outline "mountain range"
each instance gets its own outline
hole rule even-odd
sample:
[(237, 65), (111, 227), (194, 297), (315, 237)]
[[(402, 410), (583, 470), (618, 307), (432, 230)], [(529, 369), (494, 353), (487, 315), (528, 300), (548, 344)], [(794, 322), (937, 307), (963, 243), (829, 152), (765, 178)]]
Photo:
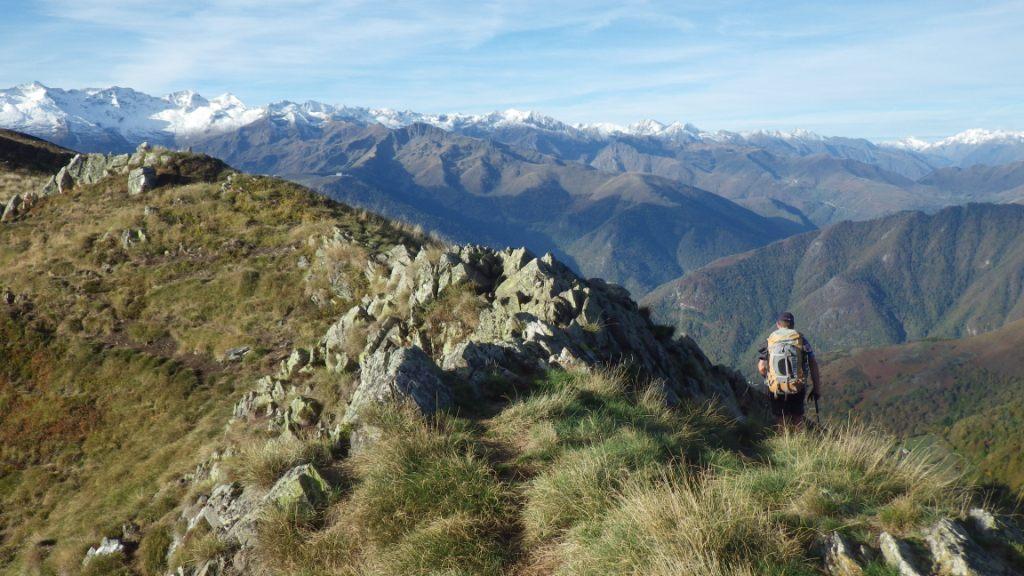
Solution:
[(644, 301), (662, 321), (671, 323), (714, 352), (714, 359), (751, 371), (753, 355), (781, 310), (793, 310), (800, 328), (813, 337), (815, 347), (827, 351), (891, 344), (936, 337), (952, 338), (989, 332), (1024, 316), (1024, 245), (1019, 241), (1024, 231), (1024, 205), (971, 204), (944, 209), (934, 214), (908, 212), (865, 222), (846, 222), (803, 234), (742, 254), (724, 258), (653, 291)]
[[(1024, 152), (1018, 133), (970, 131), (933, 144), (912, 140), (880, 145), (864, 139), (821, 136), (807, 131), (742, 133), (702, 130), (690, 124), (644, 121), (628, 126), (566, 123), (538, 113), (512, 110), (479, 115), (436, 114), (282, 101), (263, 107), (249, 107), (229, 93), (209, 100), (188, 90), (156, 98), (128, 88), (61, 90), (33, 83), (0, 91), (0, 126), (20, 130), (83, 151), (124, 152), (143, 141), (175, 147), (194, 147), (247, 171), (281, 176), (310, 186), (334, 198), (416, 224), (454, 240), (502, 246), (523, 244), (538, 252), (553, 252), (586, 276), (599, 276), (626, 286), (638, 296), (715, 259), (844, 220), (869, 220), (909, 209), (930, 212), (971, 201), (1016, 202), (1024, 196)], [(1014, 159), (1018, 164), (974, 164)]]
[[(1001, 164), (1024, 160), (1024, 133), (997, 130), (971, 129), (934, 143), (912, 138), (875, 144), (865, 139), (822, 136), (807, 130), (734, 132), (702, 130), (690, 123), (664, 123), (649, 119), (625, 126), (607, 123), (570, 124), (533, 111), (508, 110), (486, 114), (429, 114), (380, 108), (340, 106), (313, 101), (298, 103), (284, 100), (261, 107), (249, 107), (229, 92), (208, 100), (190, 89), (156, 97), (126, 87), (61, 89), (35, 82), (0, 90), (0, 126), (43, 137), (62, 145), (80, 142), (79, 151), (110, 151), (110, 146), (128, 143), (133, 147), (146, 138), (161, 144), (183, 143), (209, 135), (226, 132), (265, 117), (276, 117), (300, 124), (317, 124), (337, 120), (376, 122), (393, 129), (421, 122), (464, 135), (523, 141), (525, 129), (560, 136), (578, 146), (582, 142), (596, 146), (623, 138), (650, 138), (680, 144), (723, 144), (759, 148), (778, 155), (810, 156), (820, 154), (877, 165), (891, 171), (919, 176), (935, 168), (948, 165)], [(548, 140), (541, 151), (565, 157), (570, 152), (551, 148), (555, 141)]]
[(523, 244), (539, 252), (553, 252), (586, 275), (607, 278), (639, 294), (721, 256), (749, 249), (811, 228), (808, 224), (784, 218), (766, 218), (717, 195), (653, 174), (608, 172), (498, 142), (462, 136), (423, 123), (393, 130), (377, 124), (336, 121), (315, 127), (266, 118), (224, 135), (201, 142), (197, 147), (246, 171), (277, 174), (308, 185), (346, 203), (367, 207), (381, 214), (419, 224), (455, 240), (501, 246)]

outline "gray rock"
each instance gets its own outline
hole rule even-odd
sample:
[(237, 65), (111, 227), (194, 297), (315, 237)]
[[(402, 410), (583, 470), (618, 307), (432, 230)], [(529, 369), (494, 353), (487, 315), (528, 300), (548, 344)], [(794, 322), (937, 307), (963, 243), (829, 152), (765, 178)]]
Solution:
[(886, 532), (882, 532), (879, 537), (879, 544), (882, 555), (887, 565), (897, 570), (900, 576), (926, 576), (929, 571), (922, 567), (922, 563), (908, 543), (899, 540)]
[(320, 508), (327, 503), (330, 491), (330, 486), (313, 465), (305, 464), (294, 468), (289, 471), (277, 481), (264, 498), (264, 502), (283, 509), (294, 510), (308, 513)]
[(833, 532), (816, 543), (817, 553), (822, 558), (825, 572), (833, 576), (860, 576), (864, 572), (854, 556), (854, 550), (846, 538), (837, 532)]
[(1018, 573), (1008, 568), (998, 559), (991, 555), (974, 541), (960, 521), (944, 519), (936, 523), (925, 535), (935, 563), (941, 573), (951, 576), (1007, 576)]
[(370, 405), (385, 403), (415, 405), (423, 415), (430, 415), (453, 404), (453, 396), (449, 387), (440, 379), (437, 367), (429, 357), (418, 347), (393, 348), (385, 346), (365, 358), (361, 365), (360, 381), (343, 419), (343, 423), (356, 423), (362, 411)]
[(286, 427), (291, 430), (312, 426), (318, 422), (322, 408), (321, 404), (314, 399), (298, 396), (290, 402), (286, 418)]
[(74, 182), (66, 167), (60, 170), (54, 178), (58, 193), (63, 194), (69, 192), (74, 186)]
[(11, 221), (18, 216), (25, 202), (23, 198), (20, 194), (16, 194), (10, 198), (6, 204), (2, 214), (0, 217), (0, 221), (5, 222)]
[(353, 455), (358, 454), (367, 450), (379, 443), (383, 436), (383, 430), (376, 426), (368, 424), (360, 424), (351, 433), (349, 439), (349, 452)]
[(108, 538), (104, 537), (98, 546), (89, 548), (83, 561), (83, 564), (86, 564), (94, 558), (100, 556), (104, 556), (121, 553), (125, 553), (125, 547), (121, 540), (114, 538)]
[(321, 346), (323, 350), (324, 361), (328, 369), (335, 372), (341, 372), (354, 369), (359, 361), (350, 354), (350, 347), (349, 338), (354, 337), (354, 331), (366, 326), (372, 320), (362, 306), (355, 306), (330, 327), (321, 342)]
[(143, 243), (147, 241), (147, 237), (144, 230), (140, 229), (129, 229), (122, 231), (121, 237), (121, 244), (124, 249), (128, 249), (137, 244)]
[(971, 508), (968, 513), (968, 519), (975, 530), (982, 534), (992, 534), (1000, 530), (999, 523), (994, 515), (990, 511), (980, 508)]
[(282, 361), (281, 368), (279, 372), (279, 378), (287, 380), (291, 378), (296, 374), (310, 362), (311, 357), (310, 352), (304, 349), (298, 348), (293, 350), (287, 359)]
[(251, 352), (251, 348), (248, 346), (243, 346), (230, 349), (225, 353), (224, 361), (229, 362), (234, 362), (241, 361), (247, 354)]
[(144, 166), (131, 170), (128, 177), (128, 189), (130, 194), (135, 195), (151, 190), (155, 186), (156, 180), (156, 171), (151, 167), (147, 166)]

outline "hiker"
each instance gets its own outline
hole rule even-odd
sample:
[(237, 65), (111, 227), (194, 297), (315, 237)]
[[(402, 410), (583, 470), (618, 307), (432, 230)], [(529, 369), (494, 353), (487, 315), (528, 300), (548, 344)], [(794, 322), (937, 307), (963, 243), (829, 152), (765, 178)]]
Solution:
[(784, 312), (777, 318), (776, 329), (768, 338), (765, 346), (759, 350), (758, 371), (766, 380), (770, 395), (769, 399), (771, 410), (777, 424), (798, 427), (803, 426), (808, 375), (811, 383), (810, 396), (816, 401), (820, 396), (820, 384), (819, 369), (813, 349), (807, 339), (794, 329), (796, 317), (790, 312)]

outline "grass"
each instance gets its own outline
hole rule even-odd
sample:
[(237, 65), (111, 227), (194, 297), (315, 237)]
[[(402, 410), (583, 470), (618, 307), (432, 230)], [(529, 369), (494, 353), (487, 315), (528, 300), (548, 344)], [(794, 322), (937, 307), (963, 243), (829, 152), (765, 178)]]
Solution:
[[(380, 408), (369, 419), (384, 431), (382, 442), (345, 460), (351, 482), (333, 505), (316, 519), (277, 518), (264, 527), (266, 563), (284, 574), (550, 574), (570, 576), (608, 574), (810, 575), (818, 573), (811, 545), (818, 536), (837, 529), (858, 542), (872, 543), (882, 529), (912, 537), (936, 517), (961, 513), (970, 495), (957, 473), (925, 451), (902, 454), (892, 438), (853, 426), (824, 433), (800, 432), (754, 435), (709, 407), (667, 408), (655, 384), (634, 381), (624, 370), (584, 373), (551, 372), (489, 419), (472, 419), (443, 414), (427, 422), (406, 412)], [(883, 565), (871, 565), (867, 574), (890, 574)]]
[[(321, 237), (332, 237), (337, 227), (370, 253), (385, 251), (399, 242), (414, 247), (426, 241), (378, 217), (325, 200), (303, 188), (271, 178), (238, 176), (224, 189), (224, 167), (197, 156), (179, 155), (161, 173), (166, 185), (140, 196), (128, 196), (125, 178), (113, 178), (42, 200), (20, 220), (0, 226), (0, 286), (28, 299), (22, 305), (0, 307), (0, 408), (6, 416), (0, 420), (0, 574), (22, 574), (27, 563), (39, 563), (41, 572), (79, 573), (83, 551), (111, 529), (133, 520), (146, 532), (171, 522), (183, 495), (176, 480), (196, 467), (220, 437), (234, 401), (260, 375), (271, 372), (295, 344), (316, 341), (339, 312), (339, 303), (313, 303), (304, 288), (306, 271), (297, 265), (301, 256), (313, 261)], [(243, 344), (255, 350), (242, 363), (221, 363), (224, 351)], [(148, 240), (127, 249), (120, 244), (121, 230), (144, 229)], [(0, 171), (21, 192), (39, 180)], [(266, 482), (273, 458), (267, 458), (252, 471), (251, 480)], [(42, 549), (32, 547), (40, 539), (56, 542)]]
[(184, 537), (181, 543), (175, 550), (170, 558), (169, 565), (177, 567), (182, 566), (192, 568), (199, 568), (207, 561), (228, 550), (227, 544), (207, 525), (202, 524)]
[[(164, 178), (178, 182), (132, 198), (119, 177), (44, 200), (17, 222), (0, 226), (0, 284), (28, 297), (31, 303), (0, 309), (0, 512), (0, 574), (43, 573), (81, 574), (83, 551), (130, 520), (142, 527), (143, 539), (132, 558), (107, 558), (84, 571), (160, 574), (180, 501), (192, 502), (201, 490), (179, 482), (225, 438), (238, 441), (227, 472), (253, 489), (265, 490), (287, 469), (306, 461), (325, 466), (336, 484), (329, 506), (310, 514), (274, 510), (259, 522), (256, 553), (262, 564), (279, 574), (790, 574), (809, 574), (809, 543), (817, 534), (838, 528), (861, 542), (883, 529), (910, 536), (934, 517), (959, 511), (967, 494), (956, 474), (920, 451), (901, 456), (894, 440), (852, 427), (824, 434), (757, 435), (708, 406), (667, 407), (658, 383), (639, 381), (624, 369), (584, 373), (550, 372), (483, 416), (470, 405), (426, 421), (407, 411), (381, 409), (365, 417), (384, 434), (374, 447), (338, 460), (320, 442), (290, 438), (262, 440), (235, 428), (223, 430), (233, 402), (260, 375), (274, 371), (291, 348), (317, 340), (348, 303), (344, 291), (387, 291), (386, 279), (360, 260), (400, 243), (419, 247), (427, 240), (364, 212), (350, 210), (275, 179), (237, 176), (225, 187), (223, 167), (177, 154)], [(419, 315), (438, 332), (474, 330), (480, 302), (466, 285), (448, 288), (435, 304), (413, 308), (400, 297), (393, 313)], [(194, 565), (228, 550), (213, 533), (193, 532), (169, 563)], [(352, 376), (319, 372), (302, 383), (330, 409), (341, 407)], [(334, 238), (336, 226), (359, 244), (316, 254), (322, 238)], [(223, 351), (243, 344), (255, 350), (242, 363), (221, 363)], [(148, 241), (126, 249), (120, 242), (120, 230), (144, 228)], [(354, 331), (351, 349), (361, 348), (364, 334)]]
[(329, 443), (323, 440), (315, 440), (299, 439), (292, 435), (283, 435), (268, 439), (256, 439), (242, 445), (235, 456), (228, 461), (228, 475), (242, 482), (243, 484), (261, 489), (268, 489), (287, 471), (302, 464), (324, 465), (331, 460), (331, 452)]
[(172, 544), (173, 538), (170, 527), (165, 524), (159, 524), (151, 527), (144, 535), (140, 543), (136, 556), (139, 569), (144, 576), (157, 576), (167, 572), (167, 552)]

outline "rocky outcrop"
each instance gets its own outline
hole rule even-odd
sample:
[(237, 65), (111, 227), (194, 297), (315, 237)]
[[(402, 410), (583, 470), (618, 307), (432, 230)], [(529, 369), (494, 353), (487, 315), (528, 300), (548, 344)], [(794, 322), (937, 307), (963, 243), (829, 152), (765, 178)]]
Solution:
[(818, 554), (821, 558), (826, 572), (832, 576), (861, 576), (864, 572), (856, 558), (856, 553), (847, 539), (837, 532), (833, 532), (822, 539), (817, 543)]
[(0, 222), (9, 222), (21, 216), (26, 211), (34, 205), (37, 198), (35, 194), (29, 193), (24, 195), (20, 194), (16, 194), (9, 199), (3, 206), (3, 208), (0, 212)]
[(157, 174), (154, 166), (167, 164), (171, 158), (169, 149), (152, 149), (143, 143), (134, 154), (107, 155), (101, 154), (77, 154), (63, 167), (45, 183), (38, 193), (17, 194), (0, 205), (0, 222), (9, 222), (19, 217), (40, 198), (66, 193), (78, 186), (93, 184), (111, 176), (126, 176), (129, 193), (138, 194), (151, 189), (157, 184)]
[(926, 535), (926, 540), (938, 571), (942, 574), (952, 576), (1012, 576), (1022, 574), (1009, 567), (1000, 559), (991, 554), (972, 537), (963, 523), (957, 520), (943, 519), (934, 525)]
[(147, 191), (153, 188), (156, 183), (156, 172), (151, 166), (141, 166), (130, 171), (128, 177), (128, 188), (129, 194), (136, 195)]
[(90, 547), (82, 563), (86, 564), (96, 557), (125, 553), (126, 548), (123, 542), (116, 538), (110, 538), (104, 537), (98, 546)]
[(397, 405), (408, 404), (414, 406), (424, 415), (430, 415), (453, 404), (453, 395), (448, 386), (442, 382), (437, 367), (422, 349), (415, 346), (395, 348), (385, 346), (368, 355), (360, 365), (360, 383), (355, 392), (343, 419), (343, 424), (352, 424), (357, 422), (363, 410), (374, 404), (390, 403)]
[(879, 547), (886, 564), (896, 570), (900, 576), (926, 576), (929, 571), (924, 567), (909, 543), (897, 539), (887, 532), (882, 532), (879, 537)]
[[(452, 247), (442, 251), (421, 250), (414, 255), (404, 246), (398, 246), (375, 261), (369, 273), (387, 277), (386, 290), (365, 298), (331, 327), (321, 344), (328, 367), (337, 370), (354, 369), (352, 335), (363, 329), (369, 330), (362, 356), (373, 353), (384, 341), (397, 347), (416, 346), (424, 351), (443, 370), (465, 380), (481, 394), (488, 379), (497, 374), (507, 376), (547, 367), (596, 367), (607, 364), (629, 363), (643, 373), (662, 382), (669, 400), (717, 398), (738, 416), (733, 387), (736, 379), (732, 372), (713, 366), (690, 339), (658, 339), (650, 323), (623, 288), (597, 280), (584, 281), (550, 255), (538, 258), (523, 249), (498, 251), (476, 246)], [(455, 330), (451, 324), (428, 329), (419, 314), (425, 308), (450, 306), (446, 295), (462, 287), (476, 294), (475, 306), (462, 311), (463, 330)]]

